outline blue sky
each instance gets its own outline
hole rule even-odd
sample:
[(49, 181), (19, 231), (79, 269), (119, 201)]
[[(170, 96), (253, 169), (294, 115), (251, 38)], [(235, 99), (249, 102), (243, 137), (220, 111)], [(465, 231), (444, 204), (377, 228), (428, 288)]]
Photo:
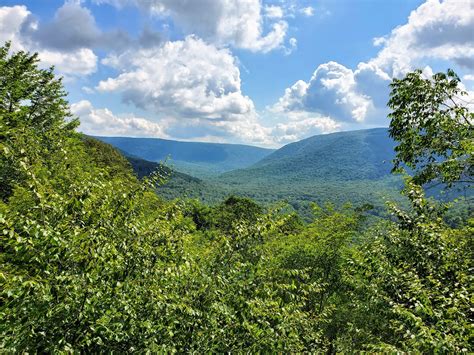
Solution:
[(275, 147), (316, 134), (388, 125), (386, 104), (390, 80), (416, 68), (423, 68), (426, 75), (453, 67), (463, 79), (466, 90), (473, 91), (474, 81), (474, 5), (468, 0), (274, 0), (270, 1), (246, 0), (1, 0), (0, 5), (0, 41), (12, 40), (14, 48), (38, 52), (44, 66), (55, 65), (57, 73), (64, 76), (73, 114), (80, 116), (82, 132), (99, 135), (156, 137), (184, 140), (242, 143)]

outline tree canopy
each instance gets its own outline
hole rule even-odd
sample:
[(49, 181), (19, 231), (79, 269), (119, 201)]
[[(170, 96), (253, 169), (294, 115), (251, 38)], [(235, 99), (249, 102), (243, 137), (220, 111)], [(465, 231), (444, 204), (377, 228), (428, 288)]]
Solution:
[[(409, 74), (410, 80), (394, 82), (391, 104), (394, 108), (392, 130), (398, 142), (399, 161), (412, 164), (414, 178), (408, 178), (404, 192), (409, 205), (390, 204), (391, 218), (373, 218), (369, 206), (313, 205), (311, 222), (305, 223), (283, 206), (261, 206), (247, 198), (232, 196), (214, 206), (182, 199), (164, 201), (154, 191), (167, 178), (159, 171), (139, 181), (119, 151), (76, 132), (77, 121), (70, 117), (65, 91), (51, 69), (39, 69), (37, 56), (24, 52), (10, 53), (8, 44), (0, 49), (0, 149), (1, 153), (0, 260), (0, 352), (199, 352), (317, 352), (338, 353), (362, 351), (393, 352), (473, 352), (473, 245), (474, 219), (468, 218), (455, 227), (448, 225), (443, 217), (449, 206), (426, 198), (419, 183), (435, 176), (420, 159), (429, 153), (455, 159), (457, 167), (431, 160), (444, 182), (457, 182), (472, 169), (465, 124), (458, 133), (437, 131), (427, 124), (436, 145), (429, 145), (413, 116), (419, 99), (434, 111), (444, 105), (428, 105), (426, 96), (408, 95), (405, 87), (421, 73)], [(441, 120), (440, 129), (456, 126), (466, 111), (459, 108), (448, 114), (432, 114)], [(456, 123), (444, 122), (449, 115)], [(422, 145), (414, 149), (410, 142)], [(418, 85), (435, 85), (424, 81)]]
[(395, 149), (397, 153), (394, 169), (399, 168), (402, 163), (415, 170), (414, 181), (421, 184), (436, 180), (449, 184), (460, 181), (472, 184), (474, 180), (473, 160), (474, 146), (474, 102), (467, 101), (467, 93), (460, 85), (460, 78), (451, 69), (444, 73), (438, 73), (429, 78), (425, 78), (421, 69), (407, 74), (403, 79), (394, 79), (391, 85), (392, 89), (388, 106), (393, 110), (390, 114), (390, 135), (400, 143)]

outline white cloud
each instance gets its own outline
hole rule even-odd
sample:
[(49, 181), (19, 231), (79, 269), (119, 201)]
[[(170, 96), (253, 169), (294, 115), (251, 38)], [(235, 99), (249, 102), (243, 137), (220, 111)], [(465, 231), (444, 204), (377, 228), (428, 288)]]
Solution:
[(263, 126), (260, 122), (258, 117), (250, 117), (236, 122), (222, 121), (212, 122), (207, 120), (195, 119), (185, 121), (181, 120), (167, 120), (167, 133), (172, 137), (183, 140), (199, 141), (243, 143), (269, 147), (279, 147), (283, 144), (305, 138), (312, 135), (330, 133), (340, 130), (341, 125), (330, 118), (321, 116), (317, 114), (304, 112), (292, 112), (287, 115), (283, 115), (277, 118), (279, 122), (271, 126)]
[(474, 69), (474, 10), (472, 1), (464, 0), (447, 0), (442, 2), (438, 0), (429, 0), (411, 13), (406, 24), (395, 28), (387, 37), (375, 39), (374, 44), (384, 46), (376, 57), (370, 62), (393, 76), (400, 76), (413, 69), (414, 66), (419, 66), (422, 59), (431, 58), (453, 62), (470, 69)]
[(101, 81), (95, 89), (100, 92), (121, 92), (123, 101), (154, 113), (161, 118), (159, 122), (165, 124), (169, 135), (179, 139), (196, 140), (200, 139), (243, 142), (264, 145), (274, 145), (270, 129), (261, 125), (252, 100), (241, 92), (240, 70), (237, 65), (237, 60), (228, 49), (222, 49), (190, 35), (181, 41), (168, 42), (159, 48), (128, 52), (106, 58), (103, 63), (117, 69), (121, 74)]
[(256, 115), (247, 117), (235, 122), (227, 121), (211, 121), (199, 118), (185, 121), (179, 120), (169, 121), (170, 127), (168, 131), (172, 136), (181, 139), (200, 141), (204, 139), (209, 141), (222, 142), (244, 143), (265, 146), (275, 146), (275, 141), (272, 135), (272, 129), (261, 125)]
[(300, 11), (302, 14), (308, 17), (310, 17), (314, 15), (314, 8), (310, 6), (302, 8), (301, 7)]
[(289, 55), (294, 52), (297, 48), (297, 43), (298, 43), (296, 38), (292, 37), (293, 38), (290, 38), (288, 42), (288, 45), (289, 46), (285, 47), (284, 51), (285, 55)]
[(45, 49), (33, 41), (23, 35), (23, 30), (34, 31), (38, 28), (37, 22), (31, 19), (31, 14), (25, 6), (15, 6), (11, 7), (0, 7), (0, 40), (2, 43), (9, 40), (12, 41), (14, 51), (19, 50), (27, 50), (33, 52), (38, 52), (40, 57), (42, 66), (46, 66), (55, 65), (59, 72), (68, 76), (87, 75), (96, 71), (97, 65), (97, 56), (88, 48), (79, 48), (73, 53), (69, 53), (56, 50)]
[(283, 10), (280, 6), (272, 5), (268, 5), (264, 7), (265, 12), (265, 16), (270, 19), (279, 19), (283, 17), (284, 15)]
[(380, 46), (387, 44), (387, 38), (385, 37), (377, 37), (373, 38), (373, 45), (377, 47)]
[(219, 49), (197, 38), (190, 36), (182, 41), (168, 42), (160, 48), (135, 52), (127, 52), (120, 56), (113, 56), (104, 60), (104, 64), (111, 65), (121, 70), (121, 74), (114, 78), (109, 78), (100, 82), (96, 89), (102, 92), (121, 92), (124, 101), (135, 105), (140, 108), (182, 119), (197, 118), (219, 121), (237, 121), (245, 116), (252, 115), (254, 111), (254, 106), (252, 100), (241, 92), (240, 72), (235, 59), (228, 49)]
[[(237, 60), (228, 49), (219, 48), (191, 35), (181, 41), (167, 42), (160, 46), (134, 46), (120, 54), (112, 52), (103, 60), (104, 64), (116, 68), (120, 74), (100, 82), (96, 88), (84, 87), (84, 93), (107, 92), (120, 92), (125, 101), (157, 114), (158, 123), (130, 115), (116, 115), (106, 108), (94, 108), (89, 101), (81, 101), (72, 105), (72, 111), (81, 118), (81, 130), (89, 134), (102, 135), (124, 135), (169, 137), (168, 130), (176, 137), (192, 140), (236, 141), (271, 146), (275, 145), (272, 129), (261, 125), (252, 100), (242, 93), (240, 75)], [(81, 7), (80, 2), (66, 2), (56, 13), (53, 20), (44, 24), (35, 19), (25, 6), (0, 8), (0, 38), (4, 40), (14, 40), (15, 49), (38, 51), (43, 66), (55, 65), (58, 71), (67, 77), (91, 74), (97, 70), (97, 58), (92, 48), (103, 46), (104, 33), (99, 30), (90, 11)], [(271, 32), (266, 36), (257, 35), (255, 46), (264, 51), (272, 46), (273, 37), (277, 32)], [(289, 45), (296, 48), (296, 39), (291, 39)], [(70, 20), (70, 28), (61, 29), (66, 23)]]
[(39, 50), (39, 57), (43, 66), (49, 66), (54, 65), (58, 72), (68, 75), (75, 76), (86, 75), (94, 73), (97, 68), (97, 57), (92, 50), (85, 48), (81, 48), (72, 53), (66, 53), (57, 51), (43, 50)]
[(60, 74), (65, 75), (68, 79), (79, 76), (93, 74), (97, 69), (98, 58), (93, 49), (99, 49), (117, 51), (133, 48), (143, 48), (156, 47), (162, 43), (161, 35), (146, 27), (137, 38), (132, 38), (125, 32), (119, 30), (106, 32), (102, 32), (96, 24), (95, 19), (90, 10), (82, 6), (80, 1), (67, 1), (57, 9), (53, 19), (49, 22), (41, 22), (24, 6), (0, 7), (0, 40), (2, 44), (8, 40), (12, 41), (14, 51), (25, 50), (32, 52), (38, 52), (42, 67), (54, 65)]
[(266, 52), (283, 46), (288, 27), (287, 21), (279, 20), (268, 24), (264, 21), (265, 13), (268, 19), (280, 19), (283, 15), (283, 10), (276, 6), (270, 6), (263, 10), (261, 0), (183, 0), (179, 1), (173, 0), (95, 0), (96, 3), (108, 3), (118, 6), (135, 5), (155, 15), (170, 16), (176, 24), (188, 34), (194, 34), (217, 45), (230, 45), (256, 52)]
[(30, 13), (25, 6), (15, 6), (11, 7), (0, 7), (0, 44), (3, 45), (7, 41), (12, 41), (13, 50), (23, 50), (25, 49), (21, 40), (20, 35), (21, 28), (23, 23), (30, 14)]
[[(285, 90), (284, 95), (270, 108), (274, 112), (287, 115), (304, 113), (310, 114), (315, 112), (329, 117), (337, 122), (356, 123), (366, 125), (388, 125), (386, 104), (389, 97), (389, 87), (392, 77), (401, 76), (417, 67), (423, 66), (425, 75), (429, 77), (433, 71), (426, 64), (426, 60), (433, 60), (460, 66), (469, 71), (474, 70), (474, 9), (471, 1), (463, 0), (448, 0), (441, 2), (437, 0), (429, 0), (411, 13), (406, 24), (395, 28), (389, 35), (373, 39), (373, 45), (382, 47), (379, 53), (369, 61), (360, 63), (356, 69), (350, 69), (338, 63), (332, 62), (319, 65), (309, 82), (300, 80)], [(472, 74), (466, 74), (462, 80), (472, 80)]]
[(292, 87), (286, 89), (285, 93), (272, 108), (273, 112), (289, 113), (296, 111), (316, 112), (322, 115), (331, 117), (338, 120), (347, 121), (355, 121), (360, 122), (364, 121), (369, 112), (372, 108), (372, 102), (369, 97), (359, 92), (358, 90), (353, 71), (335, 62), (328, 62), (319, 66), (316, 70), (308, 83), (301, 80), (297, 81)]
[(60, 50), (75, 50), (79, 48), (91, 48), (97, 40), (101, 33), (97, 26), (93, 14), (86, 8), (82, 7), (79, 2), (68, 1), (63, 4), (55, 13), (53, 20), (48, 23), (41, 23), (32, 19), (29, 21), (36, 21), (36, 27), (24, 29), (23, 34), (30, 37), (34, 41), (39, 43), (46, 48)]
[(172, 138), (189, 141), (226, 142), (241, 142), (270, 147), (274, 147), (312, 135), (337, 131), (341, 127), (338, 123), (327, 117), (320, 117), (308, 114), (304, 112), (290, 114), (287, 122), (278, 124), (272, 128), (262, 126), (253, 116), (236, 122), (203, 120), (198, 118), (184, 121), (172, 118), (166, 118), (156, 122), (130, 114), (117, 115), (107, 108), (95, 108), (87, 99), (71, 104), (71, 112), (81, 120), (79, 130), (85, 134), (99, 136), (122, 136)]
[(71, 112), (80, 118), (80, 125), (79, 130), (89, 135), (108, 136), (121, 136), (144, 137), (154, 137), (167, 138), (162, 125), (143, 118), (132, 116), (134, 115), (116, 116), (108, 108), (98, 109), (94, 108), (92, 104), (87, 100), (83, 100), (71, 105)]
[(365, 63), (363, 62), (358, 64), (357, 68), (354, 72), (354, 79), (358, 92), (367, 97), (371, 100), (377, 111), (372, 113), (376, 115), (380, 119), (384, 120), (385, 115), (379, 111), (380, 108), (385, 109), (388, 100), (389, 90), (389, 84), (391, 83), (392, 77), (376, 66), (371, 63)]
[(312, 113), (301, 111), (293, 111), (288, 113), (286, 117), (289, 118), (286, 122), (278, 123), (272, 130), (272, 135), (276, 143), (283, 144), (295, 141), (317, 134), (324, 134), (337, 131), (341, 128), (341, 124), (328, 117), (317, 116)]
[(89, 135), (106, 136), (156, 137), (163, 138), (172, 138), (190, 141), (224, 142), (228, 141), (233, 142), (237, 141), (265, 146), (275, 146), (276, 142), (273, 138), (271, 129), (261, 126), (253, 116), (236, 122), (220, 121), (212, 121), (197, 118), (183, 121), (175, 118), (164, 118), (156, 122), (130, 114), (115, 115), (109, 108), (95, 108), (90, 101), (82, 100), (71, 105), (71, 112), (80, 119), (79, 131)]
[(464, 81), (474, 81), (474, 74), (466, 74), (468, 75), (464, 75), (462, 79)]
[(22, 35), (42, 48), (66, 52), (70, 52), (85, 48), (90, 49), (100, 49), (116, 51), (121, 51), (135, 47), (151, 47), (160, 45), (162, 42), (161, 34), (145, 27), (137, 38), (133, 38), (126, 32), (122, 30), (115, 30), (104, 32), (99, 29), (92, 13), (88, 8), (81, 6), (81, 1), (66, 1), (55, 13), (54, 18), (49, 22), (42, 22), (36, 21), (31, 15), (27, 22), (35, 26), (23, 26)]

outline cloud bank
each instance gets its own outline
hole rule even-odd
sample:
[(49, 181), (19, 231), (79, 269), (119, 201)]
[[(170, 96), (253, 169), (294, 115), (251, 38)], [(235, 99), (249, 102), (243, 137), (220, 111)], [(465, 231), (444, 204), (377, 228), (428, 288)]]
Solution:
[(39, 19), (24, 6), (0, 7), (0, 41), (12, 40), (14, 50), (38, 51), (43, 66), (55, 65), (57, 71), (68, 79), (83, 79), (81, 95), (100, 95), (117, 98), (129, 105), (130, 110), (145, 110), (152, 121), (133, 114), (117, 114), (107, 108), (94, 108), (87, 99), (73, 104), (73, 110), (83, 121), (81, 129), (91, 134), (153, 136), (192, 140), (224, 141), (276, 146), (312, 135), (350, 129), (388, 125), (386, 105), (391, 79), (419, 67), (429, 74), (433, 65), (448, 67), (454, 66), (463, 70), (466, 85), (472, 90), (474, 63), (474, 10), (469, 0), (429, 0), (410, 13), (406, 23), (395, 28), (385, 36), (374, 38), (372, 43), (380, 49), (374, 57), (352, 68), (337, 62), (316, 63), (314, 72), (290, 85), (272, 105), (259, 111), (251, 98), (243, 92), (239, 60), (234, 53), (244, 50), (258, 55), (272, 51), (279, 55), (288, 55), (298, 48), (298, 39), (288, 35), (291, 23), (298, 17), (311, 17), (318, 14), (313, 7), (292, 0), (264, 2), (257, 0), (93, 0), (96, 4), (107, 3), (124, 12), (131, 6), (139, 8), (142, 17), (174, 26), (176, 39), (170, 40), (150, 26), (145, 26), (132, 34), (123, 29), (102, 30), (85, 2), (70, 0), (61, 5), (50, 20)]
[(386, 104), (389, 96), (389, 85), (393, 77), (400, 77), (418, 67), (423, 67), (428, 74), (432, 71), (425, 63), (431, 61), (442, 61), (448, 66), (454, 64), (468, 70), (474, 70), (474, 9), (471, 1), (459, 0), (429, 0), (410, 14), (407, 23), (392, 30), (389, 35), (374, 39), (374, 45), (382, 47), (377, 55), (368, 61), (359, 63), (356, 68), (352, 69), (333, 61), (319, 65), (308, 81), (299, 80), (289, 87), (273, 106), (269, 108), (271, 112), (288, 115), (306, 113), (318, 114), (329, 117), (343, 126), (354, 128), (358, 125), (384, 126), (388, 125)]
[(169, 16), (185, 33), (196, 35), (218, 46), (228, 45), (256, 52), (266, 52), (283, 47), (288, 28), (288, 23), (282, 19), (283, 11), (281, 7), (273, 5), (264, 8), (260, 0), (95, 0), (96, 3), (108, 3), (118, 7), (137, 6), (146, 12), (156, 16)]

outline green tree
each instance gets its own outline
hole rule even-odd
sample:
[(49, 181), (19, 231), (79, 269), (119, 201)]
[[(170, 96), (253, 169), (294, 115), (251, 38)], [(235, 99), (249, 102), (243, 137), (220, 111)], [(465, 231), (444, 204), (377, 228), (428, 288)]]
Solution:
[(230, 196), (216, 208), (216, 215), (217, 213), (216, 222), (218, 227), (224, 231), (229, 232), (234, 229), (235, 224), (244, 222), (249, 224), (256, 223), (258, 218), (263, 214), (263, 208), (249, 198), (236, 196)]
[[(187, 224), (175, 204), (163, 204), (153, 191), (153, 181), (159, 178), (138, 182), (116, 151), (101, 144), (85, 145), (80, 135), (74, 131), (77, 121), (71, 120), (61, 81), (55, 78), (52, 69), (38, 69), (37, 56), (22, 52), (10, 54), (8, 44), (0, 49), (0, 116), (2, 200), (0, 204), (0, 328), (0, 351), (14, 352), (129, 351), (136, 349), (166, 349), (168, 313), (159, 300), (162, 296), (177, 300), (176, 293), (164, 296), (166, 289), (177, 290), (171, 286), (180, 282), (175, 273), (182, 260), (181, 241), (187, 233)], [(110, 160), (114, 161), (112, 168), (107, 165)]]
[(404, 192), (410, 201), (411, 210), (404, 210), (392, 203), (392, 214), (396, 219), (395, 223), (384, 223), (372, 232), (355, 262), (355, 274), (360, 273), (361, 287), (365, 288), (366, 298), (370, 300), (368, 307), (378, 303), (377, 312), (384, 321), (377, 332), (385, 335), (372, 343), (368, 349), (390, 351), (450, 352), (454, 353), (472, 351), (473, 333), (472, 299), (474, 279), (472, 275), (474, 257), (473, 252), (473, 219), (467, 225), (459, 229), (449, 228), (442, 219), (444, 207), (425, 198), (422, 188), (409, 180)]
[[(25, 176), (19, 166), (21, 159), (26, 159), (30, 162), (34, 162), (38, 159), (55, 156), (61, 148), (62, 142), (69, 137), (79, 122), (75, 120), (70, 120), (69, 106), (64, 98), (66, 94), (63, 88), (61, 80), (54, 76), (53, 68), (45, 69), (38, 69), (38, 55), (20, 51), (10, 55), (10, 43), (7, 44), (0, 48), (0, 148), (2, 152), (0, 159), (0, 196), (4, 201), (12, 192), (12, 182)], [(19, 149), (9, 149), (14, 146)]]
[(390, 133), (399, 143), (396, 148), (395, 171), (405, 164), (412, 169), (413, 177), (407, 177), (403, 193), (408, 199), (410, 208), (406, 210), (392, 203), (391, 209), (395, 222), (383, 222), (362, 247), (358, 258), (354, 259), (354, 270), (361, 288), (365, 288), (371, 304), (378, 304), (378, 312), (385, 322), (380, 328), (385, 337), (375, 338), (365, 346), (371, 349), (390, 351), (451, 352), (472, 352), (473, 333), (471, 325), (473, 321), (471, 296), (474, 292), (472, 272), (473, 268), (472, 218), (458, 228), (447, 226), (443, 217), (448, 206), (427, 199), (421, 185), (436, 180), (449, 185), (462, 181), (472, 183), (473, 116), (458, 96), (464, 95), (459, 86), (459, 79), (453, 71), (434, 75), (432, 79), (424, 79), (419, 69), (402, 79), (394, 79), (389, 105), (392, 109)]
[(391, 92), (388, 104), (392, 111), (389, 115), (391, 120), (389, 131), (391, 136), (400, 143), (395, 149), (397, 154), (394, 167), (395, 171), (404, 164), (414, 170), (414, 182), (421, 185), (436, 180), (448, 184), (461, 181), (470, 183), (474, 181), (473, 157), (474, 149), (474, 113), (469, 111), (468, 102), (465, 98), (467, 93), (461, 89), (459, 77), (451, 69), (445, 73), (438, 73), (426, 79), (420, 69), (407, 74), (403, 79), (394, 79), (391, 85)]

